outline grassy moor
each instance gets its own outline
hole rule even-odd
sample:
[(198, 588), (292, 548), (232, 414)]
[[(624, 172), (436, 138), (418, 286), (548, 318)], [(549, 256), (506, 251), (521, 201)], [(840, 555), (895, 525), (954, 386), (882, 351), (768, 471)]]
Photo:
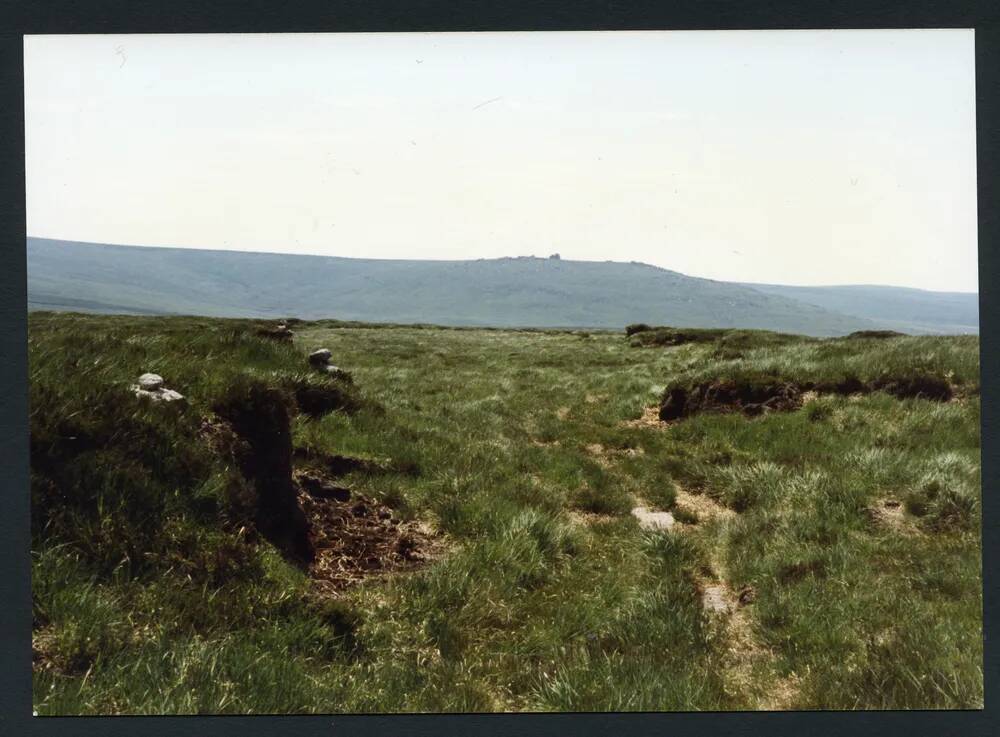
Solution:
[(461, 328), (345, 322), (191, 317), (124, 316), (31, 312), (29, 323), (34, 707), (39, 714), (134, 714), (979, 708), (983, 706), (979, 336), (908, 336), (882, 330), (825, 338), (749, 330), (634, 325), (626, 331)]

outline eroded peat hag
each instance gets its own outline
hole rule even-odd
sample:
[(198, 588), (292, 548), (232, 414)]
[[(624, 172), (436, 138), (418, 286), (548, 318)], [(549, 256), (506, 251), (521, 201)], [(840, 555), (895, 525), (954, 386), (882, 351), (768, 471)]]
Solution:
[[(711, 340), (634, 348), (622, 333), (459, 329), (290, 321), (292, 340), (255, 335), (270, 324), (219, 319), (95, 317), (35, 313), (30, 317), (35, 706), (43, 714), (887, 708), (968, 708), (982, 704), (978, 340), (974, 337), (806, 338), (723, 330)], [(798, 388), (797, 401), (781, 411), (697, 411), (667, 423), (656, 416), (665, 390), (772, 375)], [(952, 398), (818, 390), (853, 377), (865, 385), (923, 375), (944, 377)], [(281, 491), (276, 508), (303, 515), (312, 556), (301, 556), (260, 523), (262, 492)], [(185, 396), (186, 406), (139, 400), (128, 387), (148, 370)], [(306, 358), (321, 349), (353, 379), (349, 384)], [(303, 384), (331, 395), (308, 414), (298, 402)], [(638, 506), (674, 524), (647, 530), (631, 514)]]
[[(658, 417), (664, 421), (676, 420), (704, 412), (739, 412), (750, 417), (773, 411), (786, 412), (800, 409), (804, 403), (820, 396), (833, 395), (855, 397), (880, 392), (899, 399), (920, 399), (943, 402), (979, 392), (978, 367), (963, 366), (959, 374), (947, 361), (943, 352), (955, 348), (946, 343), (947, 339), (926, 339), (936, 350), (918, 356), (908, 351), (919, 350), (918, 344), (893, 331), (866, 331), (838, 339), (821, 340), (756, 331), (718, 331), (700, 331), (698, 341), (713, 344), (707, 364), (692, 365), (669, 380), (660, 398)], [(638, 335), (656, 335), (673, 329), (651, 329)], [(648, 344), (670, 346), (683, 345), (684, 341)], [(735, 358), (728, 349), (738, 344), (741, 348)], [(881, 350), (878, 345), (882, 340), (887, 343)]]
[(796, 382), (777, 376), (744, 377), (738, 380), (727, 379), (708, 381), (688, 386), (670, 386), (664, 391), (658, 413), (658, 418), (666, 422), (703, 412), (717, 412), (736, 411), (748, 416), (755, 416), (772, 411), (793, 411), (800, 408), (806, 400), (823, 395), (857, 396), (879, 391), (900, 399), (914, 398), (935, 401), (948, 401), (955, 395), (954, 389), (944, 377), (921, 373), (899, 376), (885, 376), (866, 383), (853, 376), (830, 382)]

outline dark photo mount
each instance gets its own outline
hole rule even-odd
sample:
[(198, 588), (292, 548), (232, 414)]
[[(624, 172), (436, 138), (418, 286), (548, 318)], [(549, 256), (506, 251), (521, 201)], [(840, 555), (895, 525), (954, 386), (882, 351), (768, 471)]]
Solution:
[[(0, 732), (15, 734), (179, 734), (194, 730), (201, 734), (408, 734), (412, 735), (602, 733), (617, 731), (626, 734), (813, 734), (902, 735), (926, 734), (985, 735), (1000, 731), (997, 680), (1000, 668), (996, 639), (998, 602), (997, 576), (1000, 505), (990, 490), (1000, 487), (996, 418), (1000, 412), (998, 327), (1000, 261), (997, 180), (1000, 114), (1000, 7), (991, 2), (851, 2), (833, 4), (816, 1), (779, 3), (706, 2), (658, 3), (571, 2), (369, 3), (308, 1), (284, 8), (261, 2), (101, 2), (85, 3), (52, 0), (38, 3), (6, 3), (0, 13), (0, 119), (3, 123), (0, 139), (0, 239), (4, 256), (0, 272), (0, 463), (5, 470), (0, 503), (0, 567), (0, 720)], [(30, 540), (27, 327), (23, 63), (22, 34), (327, 32), (810, 29), (817, 28), (975, 28), (976, 85), (982, 397), (982, 479), (985, 709), (968, 711), (499, 714), (392, 714), (308, 716), (76, 717), (32, 718)], [(295, 558), (307, 559), (314, 554), (301, 537), (302, 520), (293, 515), (288, 525), (274, 531)], [(316, 499), (343, 493), (325, 478)], [(275, 459), (284, 481), (292, 462), (283, 457)], [(755, 406), (772, 399), (754, 395), (747, 401)], [(254, 465), (247, 476), (265, 473)]]

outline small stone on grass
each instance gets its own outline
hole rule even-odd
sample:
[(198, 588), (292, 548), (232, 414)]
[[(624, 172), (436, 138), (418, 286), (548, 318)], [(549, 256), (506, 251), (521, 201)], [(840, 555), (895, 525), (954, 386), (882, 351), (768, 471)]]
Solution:
[(656, 512), (642, 506), (631, 509), (631, 514), (638, 520), (641, 528), (649, 530), (670, 530), (674, 525), (676, 521), (671, 512)]

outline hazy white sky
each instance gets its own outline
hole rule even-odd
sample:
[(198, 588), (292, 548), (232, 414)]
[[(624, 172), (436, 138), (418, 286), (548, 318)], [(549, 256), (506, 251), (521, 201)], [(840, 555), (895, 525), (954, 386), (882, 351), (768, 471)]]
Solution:
[(801, 284), (877, 283), (961, 291), (977, 290), (974, 39), (972, 30), (893, 31), (31, 36), (24, 39), (28, 235), (97, 242), (388, 258), (458, 259), (558, 253), (565, 259), (636, 260), (715, 279)]

